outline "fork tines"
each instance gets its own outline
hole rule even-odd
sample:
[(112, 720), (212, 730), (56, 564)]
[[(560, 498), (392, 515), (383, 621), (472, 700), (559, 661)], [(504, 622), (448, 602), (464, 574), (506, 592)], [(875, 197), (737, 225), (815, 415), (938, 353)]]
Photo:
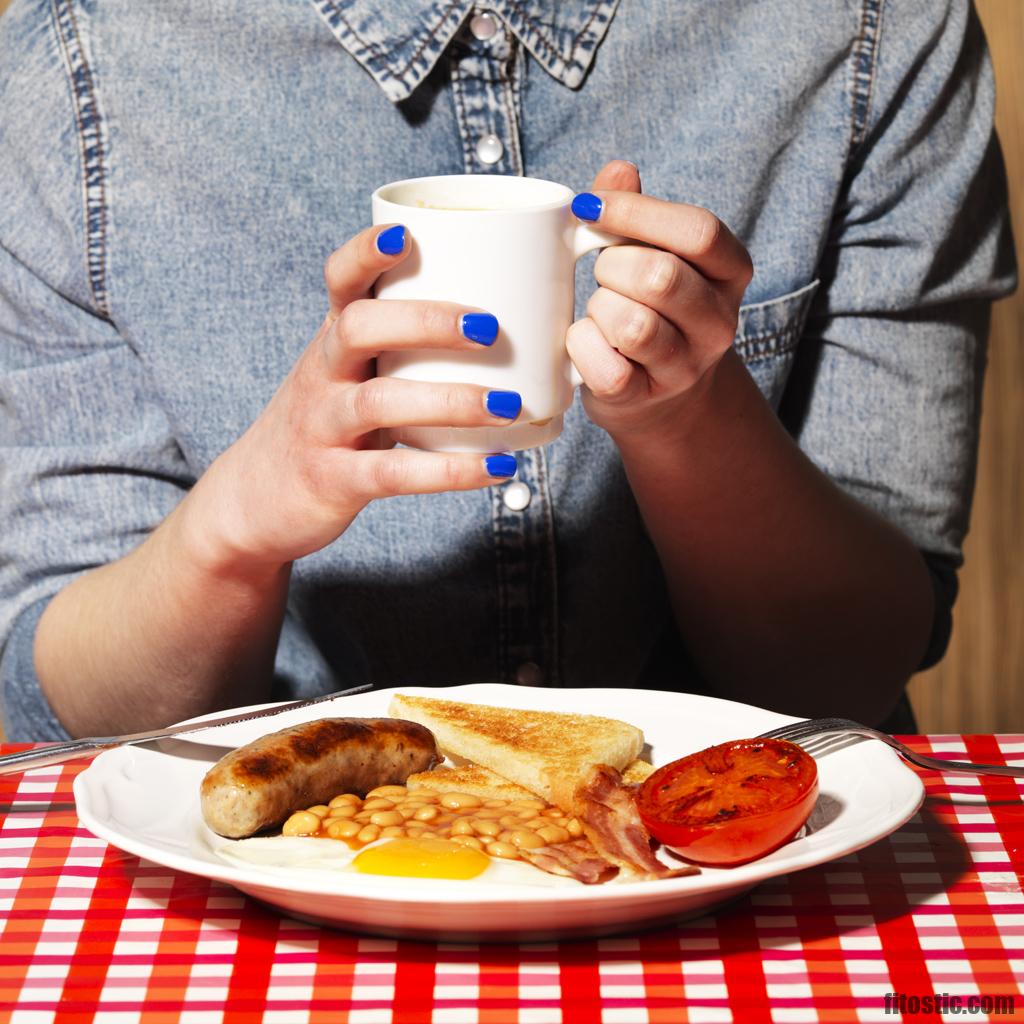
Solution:
[(759, 738), (783, 739), (795, 742), (815, 735), (842, 732), (853, 732), (865, 735), (878, 735), (877, 731), (851, 720), (838, 718), (824, 718), (822, 719), (812, 719), (789, 724), (761, 734)]

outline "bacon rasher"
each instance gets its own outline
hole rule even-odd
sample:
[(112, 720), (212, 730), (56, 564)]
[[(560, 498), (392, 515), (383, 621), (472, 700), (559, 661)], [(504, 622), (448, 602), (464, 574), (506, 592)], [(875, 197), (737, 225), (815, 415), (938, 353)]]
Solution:
[(601, 857), (587, 838), (581, 838), (563, 843), (536, 849), (520, 848), (519, 853), (521, 857), (545, 872), (575, 879), (586, 884), (593, 884), (606, 881), (618, 874), (618, 868)]
[(574, 812), (598, 856), (621, 869), (623, 873), (637, 880), (661, 879), (699, 874), (699, 868), (692, 866), (669, 868), (656, 859), (651, 848), (651, 841), (633, 800), (633, 787), (624, 784), (620, 773), (612, 766), (596, 764), (575, 791)]

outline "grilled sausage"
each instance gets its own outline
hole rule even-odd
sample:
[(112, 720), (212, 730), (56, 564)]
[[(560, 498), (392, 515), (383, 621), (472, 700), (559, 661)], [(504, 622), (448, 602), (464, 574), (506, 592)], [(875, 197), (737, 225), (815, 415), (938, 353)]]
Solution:
[(325, 803), (340, 793), (351, 792), (361, 796), (377, 786), (404, 783), (410, 774), (430, 769), (440, 760), (433, 734), (421, 725), (401, 719), (336, 718), (308, 722), (267, 735), (226, 755), (211, 768), (201, 783), (201, 807), (204, 820), (212, 830), (227, 838), (241, 838), (282, 823), (293, 810)]

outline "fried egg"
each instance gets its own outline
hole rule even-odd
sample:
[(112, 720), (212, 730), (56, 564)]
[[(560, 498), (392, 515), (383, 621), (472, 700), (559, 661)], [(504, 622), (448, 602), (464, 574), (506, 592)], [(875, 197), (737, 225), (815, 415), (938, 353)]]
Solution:
[(467, 846), (463, 846), (446, 839), (421, 837), (416, 839), (398, 838), (361, 850), (352, 860), (352, 866), (358, 873), (423, 878), (437, 878), (466, 880), (478, 877), (487, 870), (492, 860), (488, 855)]
[(264, 836), (238, 840), (216, 839), (212, 846), (215, 853), (226, 861), (243, 866), (287, 871), (346, 873), (388, 877), (392, 879), (480, 881), (499, 884), (546, 886), (580, 886), (576, 880), (547, 873), (525, 862), (494, 858), (468, 847), (435, 837), (381, 839), (358, 850), (351, 849), (344, 841), (313, 837)]

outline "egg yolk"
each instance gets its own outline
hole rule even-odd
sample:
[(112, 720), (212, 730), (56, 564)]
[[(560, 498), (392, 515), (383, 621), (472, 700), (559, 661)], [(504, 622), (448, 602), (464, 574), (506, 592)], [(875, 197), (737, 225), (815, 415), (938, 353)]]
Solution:
[(434, 838), (406, 839), (398, 838), (363, 850), (351, 861), (355, 870), (367, 874), (448, 879), (470, 879), (479, 876), (490, 864), (490, 857), (476, 850), (447, 840)]

